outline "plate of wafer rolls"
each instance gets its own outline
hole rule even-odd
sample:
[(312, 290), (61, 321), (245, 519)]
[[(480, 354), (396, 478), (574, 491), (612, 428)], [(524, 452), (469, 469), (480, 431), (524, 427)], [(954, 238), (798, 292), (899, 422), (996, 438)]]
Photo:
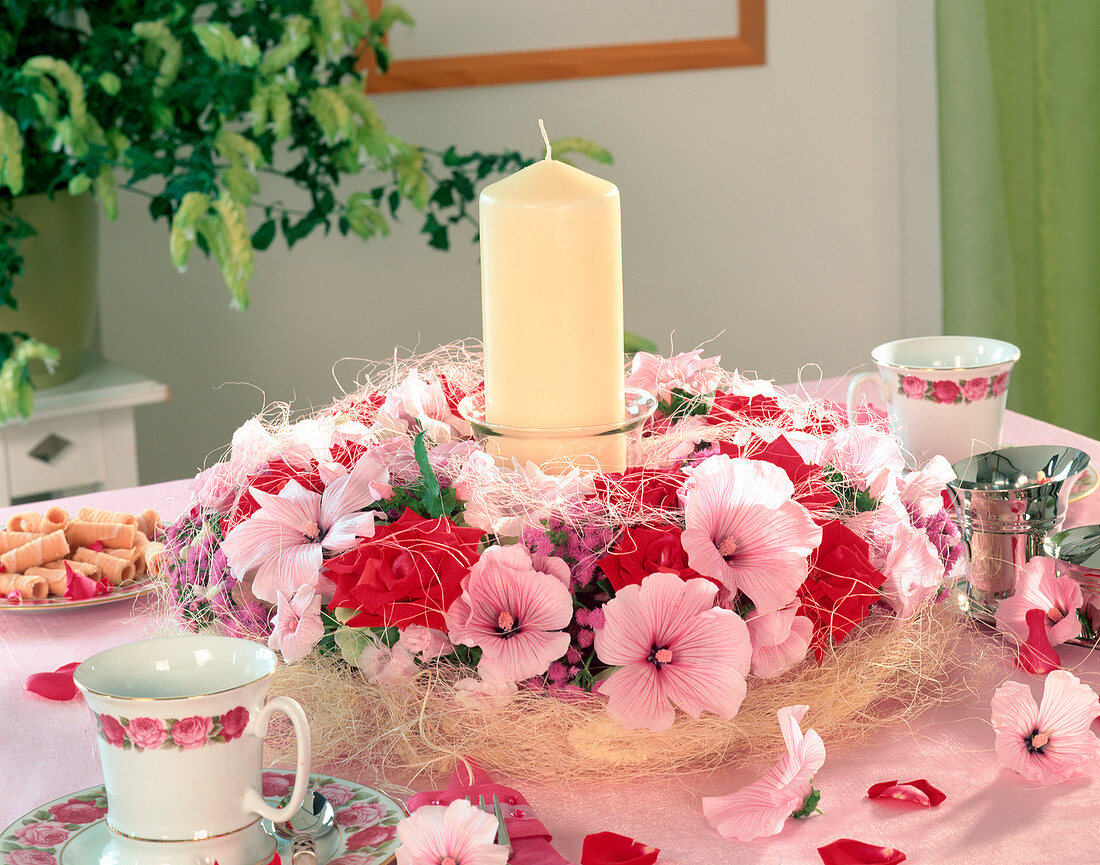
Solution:
[[(56, 505), (42, 513), (27, 511), (11, 516), (0, 534), (0, 610), (36, 610), (110, 603), (154, 591), (165, 548), (159, 540), (161, 528), (157, 512), (150, 510), (137, 514), (82, 507), (74, 516)], [(74, 580), (93, 580), (95, 595), (77, 598), (72, 590)]]

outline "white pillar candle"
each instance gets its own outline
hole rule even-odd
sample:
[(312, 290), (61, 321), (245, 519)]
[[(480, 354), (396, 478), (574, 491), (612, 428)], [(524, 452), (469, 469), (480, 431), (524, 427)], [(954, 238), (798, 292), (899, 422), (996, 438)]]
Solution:
[[(546, 158), (486, 187), (480, 196), (480, 220), (486, 420), (491, 424), (542, 430), (611, 426), (624, 420), (623, 314), (620, 200), (616, 185), (551, 158), (548, 142)], [(501, 456), (546, 464), (567, 461), (608, 472), (624, 468), (626, 445), (621, 434), (597, 439), (494, 440)]]

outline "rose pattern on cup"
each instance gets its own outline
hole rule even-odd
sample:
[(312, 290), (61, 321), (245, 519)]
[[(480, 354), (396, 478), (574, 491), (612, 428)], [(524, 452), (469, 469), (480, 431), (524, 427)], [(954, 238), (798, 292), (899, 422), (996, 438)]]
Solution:
[(161, 749), (189, 750), (212, 744), (228, 742), (240, 737), (247, 725), (249, 717), (248, 710), (241, 705), (217, 716), (193, 716), (177, 719), (162, 719), (146, 717), (118, 718), (105, 714), (96, 714), (99, 735), (110, 746), (141, 751)]
[(1009, 372), (1004, 372), (992, 378), (981, 376), (968, 379), (950, 380), (952, 379), (930, 380), (911, 375), (899, 377), (898, 393), (910, 399), (925, 400), (943, 404), (972, 403), (1000, 396), (1007, 391)]
[[(12, 825), (0, 840), (0, 865), (62, 865), (62, 849), (77, 834), (102, 821), (108, 812), (104, 788), (99, 785), (37, 809)], [(390, 861), (397, 846), (396, 825), (404, 815), (400, 808), (374, 791), (337, 778), (315, 775), (310, 779), (315, 789), (327, 791), (344, 803), (334, 806), (336, 821), (343, 837), (339, 854), (328, 865), (377, 865)], [(227, 740), (239, 736), (247, 723), (247, 711), (235, 709), (219, 717), (182, 719), (189, 722), (180, 729), (178, 737), (186, 742), (198, 741), (200, 731), (206, 743), (223, 734)], [(162, 748), (183, 748), (176, 741), (173, 730), (180, 721), (145, 719), (156, 723), (138, 725), (135, 738), (145, 741), (159, 741)], [(127, 733), (134, 721), (99, 715), (100, 733), (116, 747), (138, 747)], [(263, 775), (264, 794), (273, 804), (286, 793), (293, 776), (267, 770)]]

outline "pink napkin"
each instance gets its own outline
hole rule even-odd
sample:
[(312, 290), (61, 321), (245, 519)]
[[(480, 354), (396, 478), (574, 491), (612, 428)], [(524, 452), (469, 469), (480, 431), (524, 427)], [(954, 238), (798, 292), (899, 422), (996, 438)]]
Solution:
[(509, 861), (513, 865), (571, 865), (550, 844), (552, 835), (531, 810), (525, 798), (516, 790), (494, 783), (488, 774), (475, 762), (467, 758), (464, 764), (459, 763), (446, 789), (415, 794), (406, 803), (410, 812), (424, 805), (445, 805), (455, 800), (469, 797), (476, 805), (480, 795), (489, 803), (495, 794), (501, 804), (513, 851)]

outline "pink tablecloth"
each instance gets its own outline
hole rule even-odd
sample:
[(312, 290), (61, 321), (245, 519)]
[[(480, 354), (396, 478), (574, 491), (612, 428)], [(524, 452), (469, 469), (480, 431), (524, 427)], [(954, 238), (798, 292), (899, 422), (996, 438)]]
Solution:
[[(914, 863), (935, 863), (1100, 861), (1100, 824), (1094, 813), (1100, 798), (1100, 765), (1082, 779), (1043, 789), (1024, 782), (1001, 768), (994, 754), (988, 700), (997, 681), (1011, 676), (1026, 682), (993, 651), (989, 661), (989, 680), (979, 684), (972, 698), (936, 709), (911, 727), (884, 729), (870, 745), (833, 748), (816, 779), (825, 813), (807, 821), (789, 821), (781, 836), (747, 844), (722, 839), (706, 824), (699, 807), (700, 796), (726, 792), (754, 778), (762, 768), (668, 781), (621, 784), (528, 785), (524, 791), (564, 855), (577, 862), (584, 834), (610, 829), (662, 848), (661, 863), (820, 863), (815, 848), (843, 836), (896, 847)], [(92, 718), (82, 701), (54, 704), (22, 691), (24, 677), (149, 634), (155, 623), (148, 600), (139, 600), (66, 612), (0, 612), (0, 827), (9, 824), (41, 803), (102, 781), (94, 749)], [(153, 506), (170, 520), (187, 508), (185, 481), (62, 500), (63, 506), (92, 502), (102, 507), (136, 511)], [(871, 784), (888, 779), (910, 780), (923, 777), (945, 791), (949, 799), (937, 809), (913, 810), (870, 802), (864, 793)], [(1012, 413), (1004, 430), (1006, 442), (1071, 444), (1085, 450), (1100, 465), (1100, 443)], [(1064, 665), (1100, 691), (1100, 656), (1070, 647), (1061, 649)], [(1100, 492), (1071, 506), (1066, 526), (1100, 522)], [(991, 647), (990, 638), (975, 634), (973, 651)], [(842, 397), (835, 383), (825, 383), (824, 395)], [(0, 510), (0, 521), (16, 510)]]

